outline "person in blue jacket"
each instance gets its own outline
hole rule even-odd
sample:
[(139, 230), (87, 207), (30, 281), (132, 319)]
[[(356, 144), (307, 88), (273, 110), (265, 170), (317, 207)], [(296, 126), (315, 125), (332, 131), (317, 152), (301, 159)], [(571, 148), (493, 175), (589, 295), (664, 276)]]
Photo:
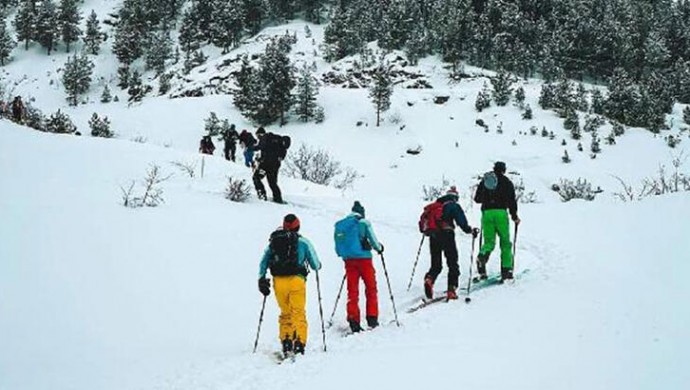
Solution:
[(308, 272), (307, 265), (316, 271), (321, 270), (321, 264), (315, 251), (310, 241), (298, 233), (300, 226), (300, 220), (293, 214), (288, 214), (284, 218), (282, 227), (271, 234), (270, 241), (260, 261), (258, 286), (261, 293), (265, 296), (270, 295), (270, 282), (266, 277), (267, 269), (271, 271), (274, 281), (275, 296), (281, 311), (279, 318), (279, 337), (282, 343), (283, 353), (304, 354), (307, 340), (308, 328), (305, 309), (306, 303), (306, 279)]
[(436, 201), (443, 204), (442, 214), (440, 227), (429, 235), (431, 258), (431, 266), (425, 277), (424, 287), (426, 297), (430, 300), (433, 296), (433, 289), (435, 281), (442, 269), (442, 253), (445, 254), (448, 270), (448, 282), (446, 295), (448, 299), (458, 299), (456, 291), (460, 274), (458, 262), (458, 251), (456, 243), (454, 230), (456, 223), (466, 234), (472, 234), (475, 238), (479, 232), (478, 228), (473, 228), (468, 224), (467, 219), (461, 206), (457, 203), (459, 195), (455, 186), (452, 186), (445, 195)]

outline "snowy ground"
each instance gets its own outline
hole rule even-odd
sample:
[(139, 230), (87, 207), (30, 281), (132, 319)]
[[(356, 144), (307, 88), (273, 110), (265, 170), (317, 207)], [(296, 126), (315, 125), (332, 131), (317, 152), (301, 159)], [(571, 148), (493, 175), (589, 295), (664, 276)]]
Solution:
[[(685, 308), (690, 289), (680, 281), (689, 271), (690, 198), (687, 193), (619, 204), (611, 195), (620, 189), (613, 174), (635, 185), (672, 159), (669, 147), (642, 129), (632, 129), (595, 159), (577, 151), (555, 114), (537, 109), (538, 81), (524, 85), (536, 119), (524, 122), (515, 107), (492, 108), (477, 115), (473, 102), (484, 78), (448, 85), (441, 64), (431, 57), (420, 64), (435, 90), (396, 90), (386, 124), (378, 129), (364, 90), (324, 88), (321, 95), (328, 119), (323, 125), (295, 124), (272, 130), (292, 135), (295, 149), (300, 142), (322, 147), (363, 175), (351, 190), (343, 191), (280, 177), (289, 207), (252, 200), (244, 205), (228, 202), (222, 195), (227, 175), (249, 179), (250, 171), (217, 156), (205, 159), (205, 177), (199, 178), (200, 156), (195, 153), (205, 118), (211, 110), (243, 127), (251, 128), (232, 107), (228, 95), (181, 99), (150, 98), (134, 108), (123, 102), (66, 108), (61, 89), (46, 87), (41, 61), (31, 62), (33, 53), (7, 67), (11, 73), (34, 72), (24, 86), (35, 91), (36, 105), (47, 112), (65, 108), (86, 135), (86, 122), (93, 112), (110, 116), (119, 138), (111, 140), (43, 134), (0, 121), (0, 389), (212, 389), (353, 388), (429, 388), (442, 387), (543, 389), (683, 389), (689, 387), (690, 312)], [(276, 366), (268, 355), (277, 349), (277, 306), (270, 296), (256, 356), (251, 354), (261, 301), (256, 285), (258, 261), (268, 236), (287, 212), (295, 212), (302, 220), (302, 233), (312, 240), (324, 264), (321, 277), (324, 313), (330, 315), (344, 270), (332, 247), (332, 224), (349, 210), (353, 199), (361, 199), (382, 243), (402, 328), (390, 323), (371, 333), (343, 338), (344, 302), (340, 303), (336, 325), (327, 331), (328, 352), (323, 354), (315, 277), (308, 282), (310, 336), (307, 355), (291, 366)], [(468, 199), (476, 176), (500, 159), (519, 174), (529, 191), (536, 191), (539, 203), (520, 205), (522, 222), (517, 247), (518, 284), (478, 291), (469, 305), (455, 301), (408, 314), (404, 311), (419, 301), (422, 277), (429, 264), (426, 243), (411, 292), (405, 291), (420, 238), (415, 225), (422, 206), (422, 185), (439, 184), (444, 177), (459, 187), (471, 225), (478, 225), (480, 212)], [(174, 176), (164, 184), (166, 203), (157, 208), (131, 210), (120, 206), (120, 186), (142, 177), (151, 162)], [(548, 188), (559, 179), (585, 177), (604, 190), (594, 202), (563, 202)], [(380, 263), (377, 259), (382, 323), (393, 321), (393, 312)], [(461, 234), (459, 240), (463, 284), (467, 281), (471, 239)], [(171, 165), (170, 161), (197, 162), (197, 178), (188, 178)], [(555, 131), (556, 140), (523, 134), (533, 125)], [(419, 144), (424, 149), (419, 156), (408, 156), (404, 150)], [(559, 158), (567, 147), (574, 163), (563, 165)], [(444, 106), (432, 103), (435, 95), (451, 96)], [(487, 134), (473, 122), (483, 118), (492, 130)], [(494, 254), (489, 269), (497, 271), (499, 258)], [(439, 290), (445, 288), (445, 273), (438, 279)], [(402, 119), (397, 125), (389, 122), (393, 113)], [(146, 137), (147, 143), (130, 142), (136, 136)], [(109, 2), (86, 2), (105, 7)], [(495, 133), (502, 121), (504, 134)]]

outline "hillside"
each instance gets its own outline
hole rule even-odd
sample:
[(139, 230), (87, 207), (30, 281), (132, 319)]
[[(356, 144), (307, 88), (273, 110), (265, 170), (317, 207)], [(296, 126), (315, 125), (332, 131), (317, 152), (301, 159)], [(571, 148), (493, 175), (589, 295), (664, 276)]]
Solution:
[[(542, 79), (519, 79), (534, 119), (522, 120), (522, 110), (515, 102), (477, 112), (474, 99), (495, 72), (464, 65), (464, 78), (449, 82), (449, 66), (433, 55), (411, 67), (404, 52), (392, 51), (385, 56), (397, 76), (391, 105), (380, 128), (368, 96), (366, 70), (358, 69), (359, 55), (327, 64), (318, 54), (324, 26), (298, 21), (266, 28), (227, 54), (207, 46), (208, 61), (175, 81), (169, 95), (145, 97), (140, 103), (127, 104), (125, 92), (114, 87), (118, 62), (110, 52), (97, 56), (94, 81), (83, 105), (68, 107), (59, 76), (67, 54), (17, 50), (14, 60), (3, 68), (3, 81), (47, 114), (60, 109), (71, 116), (83, 136), (49, 134), (0, 119), (0, 390), (79, 389), (269, 389), (432, 388), (453, 385), (471, 388), (494, 389), (684, 389), (690, 382), (684, 362), (690, 358), (690, 312), (682, 308), (690, 289), (683, 280), (688, 271), (690, 212), (688, 191), (623, 202), (615, 195), (623, 190), (619, 178), (639, 191), (645, 180), (658, 177), (661, 164), (670, 175), (674, 158), (679, 162), (678, 171), (687, 178), (690, 166), (684, 159), (688, 139), (681, 113), (687, 105), (676, 104), (667, 119), (670, 128), (657, 136), (646, 129), (631, 127), (592, 159), (590, 149), (592, 133), (583, 133), (581, 153), (556, 112), (539, 108)], [(268, 130), (292, 136), (292, 155), (303, 145), (324, 150), (335, 160), (359, 173), (351, 188), (326, 187), (288, 176), (284, 168), (279, 179), (287, 205), (259, 201), (254, 194), (243, 204), (224, 199), (228, 176), (251, 184), (251, 170), (223, 159), (220, 152), (202, 158), (196, 149), (210, 111), (252, 132), (256, 128), (232, 104), (233, 76), (242, 53), (259, 54), (269, 37), (287, 32), (298, 37), (289, 57), (297, 64), (314, 62), (321, 85), (319, 101), (327, 114), (324, 123), (301, 123), (292, 117), (286, 126), (270, 125)], [(323, 352), (315, 274), (307, 280), (309, 335), (306, 355), (292, 364), (275, 365), (278, 306), (269, 296), (257, 354), (251, 354), (262, 298), (256, 287), (258, 264), (269, 235), (289, 212), (302, 219), (302, 233), (312, 241), (324, 265), (320, 273), (323, 313), (329, 319), (343, 275), (343, 265), (333, 250), (333, 223), (350, 211), (353, 200), (360, 200), (386, 249), (384, 254), (401, 326), (397, 328), (380, 258), (375, 260), (383, 327), (347, 338), (343, 292), (333, 327), (326, 331), (328, 352)], [(470, 200), (479, 176), (499, 160), (507, 162), (511, 179), (524, 185), (525, 202), (519, 204), (522, 221), (517, 239), (516, 284), (487, 288), (472, 293), (472, 303), (450, 302), (407, 313), (423, 297), (422, 278), (429, 265), (428, 242), (424, 246), (411, 291), (406, 290), (421, 237), (415, 225), (424, 204), (423, 187), (458, 185), (461, 203), (472, 226), (479, 225), (481, 210)], [(123, 208), (121, 190), (135, 180), (135, 190), (153, 164), (169, 179), (161, 183), (163, 202), (157, 207)], [(576, 199), (564, 203), (552, 185), (582, 178), (601, 190), (593, 201)], [(93, 112), (110, 117), (115, 139), (89, 137), (88, 122)], [(468, 281), (472, 239), (458, 230), (462, 289)], [(110, 14), (121, 2), (86, 0), (81, 8)], [(100, 104), (99, 94), (107, 82), (121, 101)], [(671, 133), (683, 141), (672, 150), (663, 138)], [(499, 256), (495, 251), (489, 264), (490, 274), (499, 271)], [(195, 177), (188, 177), (175, 163), (193, 165)], [(613, 130), (609, 121), (597, 132), (602, 139)], [(437, 290), (445, 288), (445, 270), (437, 280)], [(202, 91), (204, 96), (191, 97), (184, 91)], [(566, 149), (573, 162), (561, 163)], [(604, 87), (585, 83), (588, 91)]]

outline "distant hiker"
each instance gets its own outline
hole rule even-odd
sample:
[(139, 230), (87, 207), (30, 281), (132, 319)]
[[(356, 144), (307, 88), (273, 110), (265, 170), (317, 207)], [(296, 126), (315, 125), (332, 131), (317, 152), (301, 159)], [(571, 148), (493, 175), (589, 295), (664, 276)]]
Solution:
[(282, 160), (286, 157), (287, 151), (291, 142), (290, 137), (275, 134), (268, 132), (261, 126), (256, 133), (259, 140), (255, 148), (256, 151), (260, 152), (257, 165), (253, 176), (253, 181), (258, 195), (260, 199), (267, 200), (267, 195), (262, 180), (265, 176), (272, 193), (272, 200), (277, 203), (284, 203), (280, 189), (278, 185), (278, 175)]
[(236, 144), (239, 137), (234, 124), (232, 124), (229, 129), (225, 130), (221, 136), (221, 138), (224, 142), (224, 155), (225, 159), (229, 161), (231, 160), (234, 162), (236, 159), (235, 155), (236, 153)]
[(267, 247), (260, 262), (258, 286), (261, 293), (265, 296), (270, 295), (270, 281), (265, 276), (269, 268), (273, 278), (276, 299), (281, 311), (279, 318), (279, 339), (281, 340), (283, 353), (304, 354), (308, 332), (308, 326), (305, 309), (306, 301), (306, 279), (308, 272), (307, 263), (312, 269), (317, 271), (321, 269), (321, 264), (310, 241), (299, 235), (300, 221), (294, 214), (289, 214), (284, 217), (282, 227), (272, 233)]
[(8, 111), (8, 105), (4, 100), (0, 100), (0, 118), (4, 118), (8, 116), (9, 112)]
[(480, 278), (487, 279), (486, 266), (490, 255), (496, 244), (496, 235), (500, 237), (501, 264), (501, 281), (513, 280), (513, 255), (511, 251), (510, 231), (507, 208), (512, 219), (517, 226), (520, 222), (517, 212), (517, 202), (513, 183), (505, 176), (506, 166), (504, 162), (499, 161), (494, 164), (493, 171), (485, 174), (478, 186), (475, 194), (474, 201), (481, 204), (482, 218), (483, 245), (481, 246), (477, 260), (477, 267)]
[(244, 129), (239, 136), (239, 141), (240, 145), (243, 149), (243, 155), (246, 167), (251, 167), (253, 164), (254, 148), (257, 142), (253, 135), (248, 130)]
[(211, 136), (207, 135), (208, 136), (203, 136), (200, 142), (199, 152), (203, 154), (206, 154), (213, 155), (215, 148), (215, 146), (212, 141)]
[(433, 289), (435, 281), (442, 269), (442, 252), (445, 256), (448, 268), (447, 299), (457, 299), (456, 291), (460, 274), (458, 262), (458, 251), (455, 239), (455, 222), (466, 233), (476, 237), (479, 231), (468, 224), (466, 217), (462, 208), (457, 202), (459, 197), (456, 187), (452, 185), (445, 195), (439, 198), (433, 203), (426, 206), (420, 220), (420, 230), (429, 236), (431, 260), (431, 266), (424, 279), (425, 296), (429, 299), (433, 298)]
[(360, 277), (363, 281), (365, 286), (366, 306), (366, 320), (369, 328), (374, 328), (378, 326), (378, 302), (375, 270), (373, 266), (371, 248), (380, 254), (383, 253), (384, 247), (377, 239), (369, 221), (365, 219), (365, 210), (359, 201), (355, 201), (350, 214), (336, 223), (334, 235), (336, 254), (344, 260), (347, 280), (348, 295), (347, 308), (347, 320), (352, 331), (356, 333), (362, 331), (360, 323), (359, 294)]
[(14, 122), (19, 123), (23, 123), (23, 120), (25, 112), (25, 107), (23, 102), (20, 96), (16, 96), (13, 101), (11, 105), (12, 113), (12, 118)]

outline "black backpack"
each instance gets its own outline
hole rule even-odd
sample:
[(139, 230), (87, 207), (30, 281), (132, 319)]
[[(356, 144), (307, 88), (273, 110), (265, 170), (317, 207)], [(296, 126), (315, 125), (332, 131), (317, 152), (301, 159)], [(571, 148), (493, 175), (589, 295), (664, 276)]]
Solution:
[(288, 136), (283, 136), (271, 133), (266, 134), (266, 146), (264, 151), (267, 158), (272, 158), (283, 159), (287, 156), (287, 151), (291, 145), (291, 138)]
[(269, 268), (273, 276), (289, 276), (300, 275), (307, 276), (307, 267), (298, 265), (298, 257), (297, 252), (298, 242), (300, 235), (296, 232), (286, 230), (282, 229), (278, 229), (272, 233), (269, 240), (269, 244), (272, 254), (269, 264)]

